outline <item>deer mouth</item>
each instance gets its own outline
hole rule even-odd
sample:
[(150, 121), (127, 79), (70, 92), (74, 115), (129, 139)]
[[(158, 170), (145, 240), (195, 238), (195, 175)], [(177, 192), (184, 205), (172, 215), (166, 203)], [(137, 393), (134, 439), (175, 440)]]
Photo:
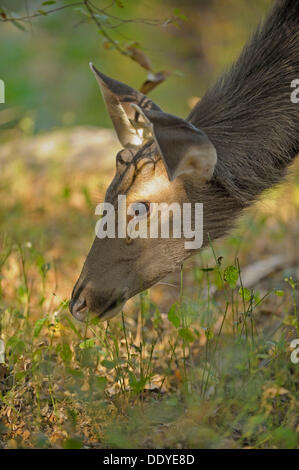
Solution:
[(95, 307), (89, 307), (85, 299), (80, 299), (76, 302), (70, 301), (70, 309), (71, 313), (78, 321), (83, 322), (87, 320), (89, 314), (92, 314), (93, 317), (98, 317), (102, 321), (108, 320), (116, 315), (122, 308), (126, 301), (126, 299), (120, 298), (115, 298), (117, 299), (110, 300), (106, 306), (102, 309)]
[(84, 321), (86, 317), (87, 307), (86, 301), (83, 299), (78, 299), (80, 300), (76, 301), (71, 300), (69, 304), (69, 308), (72, 315), (79, 321)]
[(124, 305), (126, 301), (126, 300), (117, 298), (119, 299), (111, 301), (105, 309), (98, 316), (99, 319), (103, 321), (111, 318), (118, 314)]

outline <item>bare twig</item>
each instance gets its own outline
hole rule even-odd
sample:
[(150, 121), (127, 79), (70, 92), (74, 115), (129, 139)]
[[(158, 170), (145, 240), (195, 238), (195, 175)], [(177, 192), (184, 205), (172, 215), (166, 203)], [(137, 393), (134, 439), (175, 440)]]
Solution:
[(9, 17), (1, 15), (0, 16), (0, 21), (5, 22), (17, 22), (28, 21), (34, 18), (43, 16), (53, 13), (68, 8), (78, 6), (83, 6), (85, 2), (75, 2), (77, 3), (72, 3), (43, 12), (38, 11), (34, 14), (20, 17)]
[[(172, 18), (166, 20), (141, 18), (133, 19), (123, 19), (111, 13), (107, 10), (113, 6), (115, 2), (113, 1), (101, 8), (97, 6), (90, 0), (83, 0), (73, 3), (69, 3), (65, 5), (53, 8), (49, 10), (38, 10), (30, 15), (27, 7), (27, 16), (14, 16), (8, 15), (4, 8), (0, 8), (0, 22), (12, 22), (17, 26), (21, 27), (23, 22), (31, 22), (32, 19), (48, 15), (70, 8), (79, 6), (83, 7), (83, 12), (86, 16), (86, 21), (92, 21), (108, 43), (113, 46), (116, 51), (137, 63), (142, 67), (152, 72), (151, 65), (144, 66), (145, 62), (149, 63), (149, 59), (145, 55), (139, 48), (134, 45), (129, 47), (123, 46), (110, 35), (107, 29), (115, 30), (124, 24), (141, 23), (149, 25), (164, 25), (176, 20)], [(147, 85), (146, 93), (163, 81), (169, 74), (166, 72), (160, 72), (159, 74), (153, 75), (154, 79), (148, 78), (143, 86)], [(104, 15), (102, 19), (100, 15)]]
[(89, 1), (90, 0), (84, 0), (84, 4), (90, 15), (90, 17), (94, 22), (97, 26), (103, 35), (115, 48), (119, 52), (123, 55), (129, 57), (134, 60), (134, 58), (130, 55), (131, 54), (121, 47), (119, 45), (106, 31), (102, 24), (96, 16)]
[(127, 19), (123, 19), (110, 13), (110, 12), (105, 11), (112, 5), (110, 5), (104, 8), (100, 8), (96, 6), (89, 0), (88, 1), (89, 5), (95, 10), (104, 15), (119, 22), (119, 23), (109, 27), (112, 28), (117, 28), (123, 24), (130, 23), (134, 23), (134, 24), (138, 23), (150, 25), (154, 26), (163, 25), (167, 22), (167, 24), (174, 21), (175, 19), (176, 18), (158, 19), (139, 18)]

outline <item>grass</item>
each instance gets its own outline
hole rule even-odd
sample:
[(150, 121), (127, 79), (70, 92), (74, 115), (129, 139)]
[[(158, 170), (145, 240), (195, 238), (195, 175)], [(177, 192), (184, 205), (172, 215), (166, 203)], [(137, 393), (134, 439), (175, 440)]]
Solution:
[[(5, 348), (5, 364), (0, 364), (0, 446), (11, 448), (23, 447), (54, 448), (298, 448), (299, 366), (291, 361), (291, 340), (299, 337), (298, 316), (298, 270), (297, 247), (298, 185), (296, 181), (270, 195), (266, 201), (247, 214), (232, 235), (214, 244), (188, 262), (177, 278), (168, 280), (178, 286), (159, 286), (138, 296), (118, 318), (104, 324), (92, 319), (87, 325), (78, 324), (67, 311), (70, 292), (92, 238), (94, 194), (108, 182), (108, 175), (95, 175), (73, 168), (70, 175), (57, 158), (44, 166), (28, 165), (18, 158), (4, 170), (1, 181), (0, 294), (0, 338)], [(290, 263), (249, 288), (242, 280), (242, 268), (265, 255), (290, 252)]]

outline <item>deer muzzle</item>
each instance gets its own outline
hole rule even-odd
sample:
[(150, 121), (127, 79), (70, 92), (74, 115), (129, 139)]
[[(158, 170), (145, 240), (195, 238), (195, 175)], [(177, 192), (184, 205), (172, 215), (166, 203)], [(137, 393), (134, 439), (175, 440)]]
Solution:
[(126, 300), (123, 295), (117, 294), (115, 293), (110, 295), (108, 299), (104, 300), (101, 296), (97, 296), (96, 293), (89, 291), (84, 292), (80, 292), (80, 295), (73, 294), (72, 298), (69, 304), (69, 309), (71, 313), (77, 320), (82, 322), (86, 321), (91, 317), (98, 317), (102, 321), (108, 320), (118, 314), (124, 305)]

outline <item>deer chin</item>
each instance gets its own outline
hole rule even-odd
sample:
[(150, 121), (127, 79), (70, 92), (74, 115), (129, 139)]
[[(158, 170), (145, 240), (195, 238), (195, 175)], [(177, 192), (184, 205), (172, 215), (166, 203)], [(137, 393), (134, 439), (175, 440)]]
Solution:
[(84, 301), (81, 308), (77, 308), (76, 310), (72, 310), (72, 314), (76, 320), (81, 322), (85, 322), (93, 318), (98, 318), (102, 321), (106, 321), (112, 318), (118, 314), (122, 309), (126, 301), (125, 299), (121, 301), (117, 299), (117, 300), (110, 302), (108, 306), (102, 310), (94, 308), (90, 309)]
[(126, 301), (125, 300), (123, 301), (116, 301), (107, 308), (101, 313), (96, 316), (102, 321), (106, 321), (112, 318), (118, 314), (122, 309)]

